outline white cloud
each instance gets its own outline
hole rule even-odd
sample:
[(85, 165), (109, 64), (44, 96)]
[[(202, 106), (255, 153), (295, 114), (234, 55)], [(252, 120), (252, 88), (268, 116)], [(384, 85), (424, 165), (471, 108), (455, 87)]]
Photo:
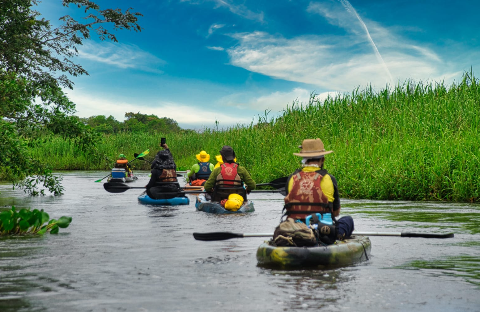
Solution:
[(220, 121), (220, 126), (226, 126), (250, 123), (253, 119), (250, 117), (242, 117), (235, 114), (230, 114), (226, 111), (215, 110), (207, 107), (197, 107), (187, 104), (183, 104), (163, 101), (159, 101), (154, 103), (143, 103), (143, 105), (110, 98), (106, 99), (101, 96), (86, 93), (79, 89), (73, 90), (64, 90), (70, 100), (76, 104), (77, 111), (75, 115), (82, 117), (87, 117), (99, 115), (111, 116), (120, 121), (124, 121), (126, 112), (139, 112), (143, 114), (153, 114), (162, 117), (167, 117), (176, 120), (182, 128), (200, 128), (203, 126), (213, 126), (216, 120)]
[[(269, 111), (276, 112), (283, 111), (287, 106), (291, 106), (295, 103), (305, 105), (309, 103), (311, 91), (301, 88), (295, 88), (287, 92), (276, 91), (269, 94), (255, 97), (245, 93), (240, 93), (234, 94), (224, 97), (217, 102), (224, 106), (230, 106), (239, 109), (252, 109), (260, 112)], [(339, 94), (338, 92), (325, 92), (320, 94), (315, 94), (315, 99), (323, 103), (328, 96), (333, 97), (333, 98)]]
[(136, 69), (151, 72), (161, 73), (162, 71), (154, 67), (164, 65), (166, 62), (149, 53), (142, 50), (137, 46), (117, 43), (104, 42), (100, 43), (91, 42), (87, 42), (79, 48), (79, 57), (88, 60), (106, 64), (125, 69)]
[(246, 6), (242, 4), (240, 5), (236, 5), (232, 3), (228, 0), (213, 0), (216, 4), (217, 7), (225, 7), (231, 12), (234, 14), (238, 15), (247, 19), (254, 20), (261, 22), (263, 22), (264, 15), (263, 12), (259, 13), (255, 13), (249, 10)]
[(218, 51), (223, 51), (226, 50), (222, 47), (211, 46), (207, 46), (208, 49)]
[[(227, 49), (231, 64), (257, 73), (284, 80), (306, 83), (320, 87), (325, 90), (349, 91), (357, 87), (364, 87), (370, 84), (377, 88), (382, 88), (391, 83), (389, 72), (393, 78), (393, 83), (403, 82), (407, 79), (423, 80), (446, 79), (457, 76), (457, 71), (450, 71), (451, 64), (427, 47), (411, 42), (373, 21), (357, 18), (353, 9), (349, 11), (338, 2), (310, 3), (307, 12), (320, 15), (333, 25), (345, 29), (348, 33), (336, 36), (330, 35), (302, 36), (287, 38), (262, 32), (239, 33), (230, 35), (238, 40), (239, 44)], [(378, 46), (378, 54), (374, 51)]]
[(222, 24), (212, 24), (209, 28), (207, 38), (213, 34), (213, 32), (224, 27), (226, 25)]

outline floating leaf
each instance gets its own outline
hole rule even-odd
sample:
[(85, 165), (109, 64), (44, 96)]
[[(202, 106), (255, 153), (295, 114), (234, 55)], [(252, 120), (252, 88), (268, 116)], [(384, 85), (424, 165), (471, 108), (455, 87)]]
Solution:
[(18, 214), (19, 214), (19, 215), (23, 220), (27, 220), (32, 216), (32, 212), (28, 210), (23, 208), (23, 209), (20, 210)]
[(8, 211), (6, 211), (0, 212), (0, 221), (2, 221), (9, 220), (13, 214), (12, 213), (10, 210)]
[(58, 219), (57, 224), (60, 228), (67, 228), (71, 222), (72, 220), (72, 218), (70, 217), (63, 216)]
[(32, 213), (32, 214), (28, 221), (31, 226), (38, 226), (37, 222), (38, 223), (39, 223), (38, 216), (36, 214)]
[(7, 232), (11, 231), (15, 226), (15, 224), (14, 220), (8, 219), (9, 220), (5, 220), (3, 223), (4, 230)]
[(29, 222), (25, 220), (21, 220), (19, 223), (19, 226), (22, 231), (24, 231), (28, 230), (28, 229), (30, 226)]
[(37, 234), (42, 235), (46, 233), (47, 229), (46, 225), (45, 227), (44, 225), (37, 233)]
[(58, 234), (59, 232), (59, 227), (58, 225), (54, 225), (50, 231), (51, 234)]
[(43, 224), (49, 221), (49, 217), (48, 213), (47, 213), (42, 210), (41, 215), (41, 224)]

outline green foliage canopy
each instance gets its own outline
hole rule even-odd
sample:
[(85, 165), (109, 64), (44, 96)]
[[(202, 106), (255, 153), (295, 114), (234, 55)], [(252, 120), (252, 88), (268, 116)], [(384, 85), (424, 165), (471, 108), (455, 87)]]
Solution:
[(1, 0), (0, 9), (0, 127), (2, 138), (0, 157), (0, 178), (9, 180), (23, 187), (32, 195), (43, 193), (36, 190), (39, 183), (56, 195), (61, 194), (60, 180), (52, 175), (49, 169), (30, 156), (28, 148), (40, 142), (43, 135), (50, 133), (59, 134), (67, 138), (73, 138), (85, 152), (95, 154), (95, 145), (98, 140), (98, 135), (73, 115), (75, 111), (75, 104), (68, 99), (61, 88), (73, 88), (73, 83), (70, 78), (89, 73), (72, 59), (78, 55), (77, 47), (85, 40), (91, 38), (91, 33), (96, 33), (101, 41), (107, 39), (118, 42), (112, 31), (124, 29), (138, 32), (142, 30), (137, 22), (140, 13), (131, 11), (131, 7), (125, 11), (118, 9), (101, 9), (96, 3), (86, 0), (62, 0), (63, 5), (67, 7), (73, 5), (84, 11), (84, 15), (80, 22), (68, 15), (59, 18), (63, 25), (54, 28), (49, 20), (42, 17), (40, 12), (33, 10), (39, 1), (35, 0)]

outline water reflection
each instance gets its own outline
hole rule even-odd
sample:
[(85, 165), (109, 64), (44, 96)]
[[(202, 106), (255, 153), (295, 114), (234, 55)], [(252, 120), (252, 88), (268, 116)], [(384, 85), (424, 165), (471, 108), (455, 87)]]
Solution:
[(289, 310), (293, 310), (311, 308), (337, 310), (334, 308), (341, 300), (343, 295), (339, 290), (343, 288), (341, 284), (351, 282), (356, 276), (339, 269), (333, 270), (266, 270), (265, 273), (274, 277), (272, 285), (278, 288), (280, 296), (283, 300), (278, 303)]
[(416, 260), (406, 264), (397, 267), (397, 268), (417, 270), (428, 270), (430, 274), (438, 276), (439, 275), (444, 275), (458, 277), (463, 279), (470, 283), (480, 286), (480, 258), (477, 256), (463, 255), (447, 257), (446, 259), (429, 260)]
[[(357, 231), (456, 232), (453, 239), (434, 239), (387, 237), (370, 237), (372, 247), (370, 259), (356, 265), (331, 269), (312, 269), (282, 270), (257, 267), (256, 248), (267, 238), (247, 238), (207, 242), (193, 240), (192, 232), (225, 231), (244, 233), (272, 233), (280, 220), (283, 198), (276, 194), (254, 194), (250, 199), (255, 202), (255, 212), (245, 215), (214, 215), (194, 210), (194, 196), (190, 197), (190, 205), (171, 207), (146, 206), (138, 203), (139, 192), (132, 190), (119, 194), (107, 194), (101, 184), (92, 182), (108, 174), (104, 172), (65, 172), (65, 195), (58, 198), (47, 197), (29, 198), (20, 190), (12, 190), (10, 186), (0, 186), (0, 205), (45, 209), (53, 219), (65, 215), (73, 217), (73, 223), (58, 235), (47, 235), (43, 237), (0, 239), (0, 311), (159, 311), (190, 311), (198, 309), (216, 312), (237, 311), (348, 310), (357, 311), (478, 311), (480, 300), (478, 295), (479, 277), (480, 242), (478, 228), (480, 214), (479, 205), (461, 204), (342, 200), (342, 215), (353, 215)], [(144, 186), (148, 177), (135, 185)]]

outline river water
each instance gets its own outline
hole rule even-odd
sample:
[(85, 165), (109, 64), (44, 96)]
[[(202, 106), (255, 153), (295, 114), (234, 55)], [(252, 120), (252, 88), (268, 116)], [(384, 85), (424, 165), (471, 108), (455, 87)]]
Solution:
[[(31, 198), (7, 185), (0, 185), (0, 207), (11, 206), (43, 209), (54, 219), (64, 215), (73, 217), (72, 224), (57, 235), (47, 234), (42, 237), (0, 238), (0, 311), (290, 311), (294, 310), (317, 311), (480, 311), (480, 206), (472, 204), (384, 201), (342, 200), (342, 215), (352, 215), (357, 231), (428, 232), (436, 233), (455, 232), (455, 238), (441, 239), (387, 237), (372, 236), (371, 258), (355, 265), (330, 269), (286, 270), (258, 267), (256, 259), (256, 248), (267, 238), (243, 238), (220, 241), (195, 241), (192, 232), (230, 231), (242, 233), (271, 233), (280, 220), (283, 198), (278, 194), (254, 194), (249, 197), (254, 201), (256, 211), (247, 215), (215, 215), (195, 211), (193, 194), (189, 206), (161, 207), (141, 205), (136, 199), (142, 190), (132, 189), (120, 194), (106, 193), (101, 183), (93, 183), (108, 172), (64, 172), (65, 195), (56, 198), (50, 197)], [(144, 186), (149, 179), (144, 172), (131, 186)]]

